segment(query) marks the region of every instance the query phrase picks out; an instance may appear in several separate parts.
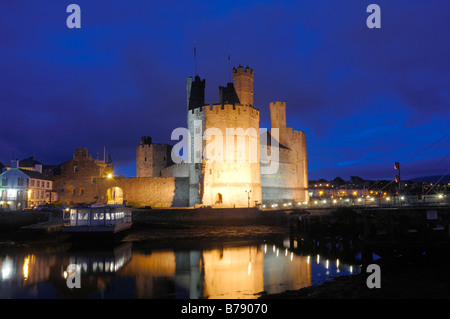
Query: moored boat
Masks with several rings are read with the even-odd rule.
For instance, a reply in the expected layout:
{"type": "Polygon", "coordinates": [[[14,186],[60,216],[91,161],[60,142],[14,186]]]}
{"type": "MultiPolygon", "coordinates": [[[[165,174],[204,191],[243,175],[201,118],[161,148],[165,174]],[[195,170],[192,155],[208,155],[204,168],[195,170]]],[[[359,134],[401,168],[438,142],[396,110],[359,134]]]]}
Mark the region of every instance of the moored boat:
{"type": "Polygon", "coordinates": [[[64,213],[63,218],[64,220],[63,231],[70,234],[75,235],[114,235],[131,228],[132,224],[132,212],[131,208],[121,205],[93,205],[89,207],[73,207],[64,213]]]}

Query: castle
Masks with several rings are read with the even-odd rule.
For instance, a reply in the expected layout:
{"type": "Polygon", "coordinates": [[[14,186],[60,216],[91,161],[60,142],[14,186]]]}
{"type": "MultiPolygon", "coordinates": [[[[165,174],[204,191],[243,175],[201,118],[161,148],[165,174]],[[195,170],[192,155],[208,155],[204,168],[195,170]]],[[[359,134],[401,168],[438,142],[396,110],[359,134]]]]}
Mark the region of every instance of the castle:
{"type": "Polygon", "coordinates": [[[149,136],[142,137],[136,149],[136,177],[115,176],[112,159],[94,160],[88,153],[86,148],[76,148],[72,159],[60,165],[54,165],[45,170],[46,177],[53,182],[52,197],[62,204],[90,203],[95,202],[111,204],[123,204],[138,206],[169,207],[194,207],[203,206],[226,207],[253,207],[263,204],[309,201],[307,170],[306,139],[304,132],[295,130],[287,126],[286,113],[286,102],[270,102],[271,129],[260,128],[260,112],[253,104],[253,87],[254,73],[251,68],[239,66],[233,69],[233,82],[219,88],[219,102],[214,104],[205,104],[205,80],[198,76],[186,78],[187,101],[186,119],[188,127],[183,129],[187,135],[180,152],[178,145],[155,144],[149,136]]]}
{"type": "Polygon", "coordinates": [[[227,83],[226,87],[219,87],[219,104],[205,104],[205,80],[196,75],[194,79],[190,77],[186,80],[187,102],[187,129],[189,133],[189,160],[173,164],[173,156],[181,156],[172,152],[172,146],[165,144],[153,144],[150,137],[141,137],[141,143],[137,148],[136,177],[169,177],[186,179],[188,184],[185,200],[188,206],[207,205],[216,205],[240,207],[253,206],[258,204],[287,201],[308,201],[307,159],[306,154],[306,140],[305,133],[288,127],[286,121],[286,103],[280,102],[270,103],[271,124],[272,128],[267,134],[260,134],[259,120],[260,114],[253,102],[253,89],[254,73],[251,68],[239,66],[233,69],[233,83],[227,83]],[[214,149],[208,155],[208,148],[214,149]],[[275,169],[267,169],[268,165],[275,169]]]}

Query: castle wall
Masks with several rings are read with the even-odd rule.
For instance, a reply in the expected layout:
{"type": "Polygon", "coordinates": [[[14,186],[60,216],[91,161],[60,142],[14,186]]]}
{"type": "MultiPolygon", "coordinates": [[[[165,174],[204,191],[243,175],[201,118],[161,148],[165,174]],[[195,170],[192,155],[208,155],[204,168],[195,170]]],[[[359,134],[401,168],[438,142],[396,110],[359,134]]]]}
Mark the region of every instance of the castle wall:
{"type": "Polygon", "coordinates": [[[65,189],[60,196],[62,202],[67,204],[86,203],[91,203],[95,202],[107,204],[115,203],[120,204],[126,202],[127,205],[140,206],[165,207],[184,207],[188,206],[188,199],[187,195],[188,187],[188,178],[162,177],[148,177],[132,178],[116,177],[114,178],[99,178],[94,182],[87,183],[84,181],[75,179],[65,180],[65,189]],[[120,192],[121,196],[115,198],[111,198],[111,194],[120,192]]]}
{"type": "MultiPolygon", "coordinates": [[[[282,201],[293,201],[298,202],[307,200],[305,197],[307,189],[304,188],[301,183],[302,174],[298,167],[297,163],[292,159],[295,155],[293,151],[288,149],[280,148],[278,150],[279,154],[278,169],[276,173],[272,174],[261,174],[261,182],[263,203],[277,202],[282,201]]],[[[265,154],[261,149],[261,161],[265,163],[266,157],[263,155],[265,154]]],[[[275,148],[273,151],[277,151],[275,148]]]]}
{"type": "Polygon", "coordinates": [[[143,206],[148,205],[158,207],[180,207],[188,206],[188,179],[184,177],[139,177],[135,178],[113,177],[108,177],[109,173],[112,173],[112,167],[101,165],[88,156],[86,149],[76,149],[73,159],[62,165],[61,170],[61,175],[55,176],[55,189],[58,193],[59,199],[63,204],[91,203],[95,202],[102,203],[123,203],[124,200],[130,205],[143,206]]]}
{"type": "MultiPolygon", "coordinates": [[[[255,201],[261,203],[260,165],[259,160],[259,111],[249,106],[225,104],[217,104],[195,109],[188,112],[188,126],[191,137],[191,158],[194,162],[189,165],[190,192],[189,197],[191,207],[198,204],[209,205],[221,204],[227,206],[245,207],[249,205],[254,207],[255,201]],[[238,145],[238,136],[227,137],[230,128],[235,129],[242,129],[242,150],[238,145]],[[199,161],[199,149],[205,161],[199,161]],[[214,148],[214,152],[208,154],[209,148],[214,148]],[[217,130],[209,135],[210,129],[217,130]]],[[[240,132],[235,130],[235,134],[240,132]]]]}
{"type": "MultiPolygon", "coordinates": [[[[276,174],[262,174],[261,179],[263,198],[263,202],[272,202],[289,200],[301,202],[300,201],[309,201],[306,148],[306,137],[305,132],[294,130],[286,125],[286,103],[282,102],[270,103],[271,121],[272,128],[279,128],[279,142],[281,145],[279,148],[279,168],[276,174]]],[[[261,152],[262,156],[261,160],[264,162],[268,159],[265,156],[265,152],[261,152]]]]}
{"type": "Polygon", "coordinates": [[[189,176],[189,164],[185,162],[180,163],[174,164],[165,168],[161,171],[161,177],[183,177],[188,178],[189,176]]]}

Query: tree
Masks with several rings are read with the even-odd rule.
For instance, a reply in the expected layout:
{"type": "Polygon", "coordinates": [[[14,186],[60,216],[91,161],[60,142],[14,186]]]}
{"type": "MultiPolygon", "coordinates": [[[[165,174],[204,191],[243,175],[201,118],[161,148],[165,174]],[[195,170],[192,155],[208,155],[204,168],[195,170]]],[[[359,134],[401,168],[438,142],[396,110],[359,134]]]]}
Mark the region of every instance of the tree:
{"type": "Polygon", "coordinates": [[[356,176],[351,176],[350,182],[355,185],[357,186],[361,186],[365,184],[365,180],[360,177],[356,176]]]}
{"type": "Polygon", "coordinates": [[[336,177],[333,181],[332,183],[335,185],[340,186],[340,185],[344,185],[347,183],[340,177],[336,177]]]}

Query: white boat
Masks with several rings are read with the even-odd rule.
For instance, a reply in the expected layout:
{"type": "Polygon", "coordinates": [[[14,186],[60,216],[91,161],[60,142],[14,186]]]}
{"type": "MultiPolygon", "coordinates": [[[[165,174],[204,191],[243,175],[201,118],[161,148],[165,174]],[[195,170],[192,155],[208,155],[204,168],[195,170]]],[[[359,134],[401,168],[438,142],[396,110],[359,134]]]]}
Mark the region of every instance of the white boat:
{"type": "Polygon", "coordinates": [[[64,213],[63,217],[64,221],[63,230],[68,233],[75,234],[114,234],[131,228],[132,224],[132,209],[123,205],[93,205],[89,207],[73,207],[64,213]]]}

